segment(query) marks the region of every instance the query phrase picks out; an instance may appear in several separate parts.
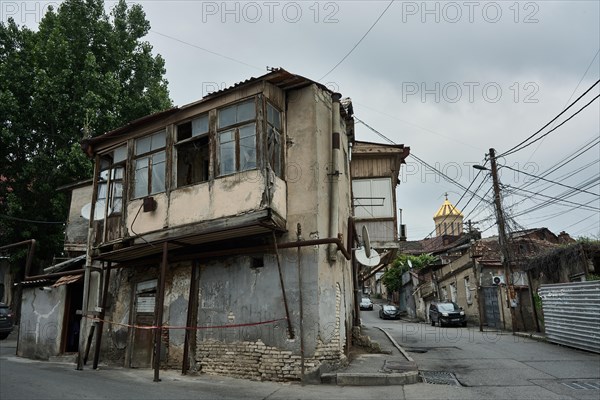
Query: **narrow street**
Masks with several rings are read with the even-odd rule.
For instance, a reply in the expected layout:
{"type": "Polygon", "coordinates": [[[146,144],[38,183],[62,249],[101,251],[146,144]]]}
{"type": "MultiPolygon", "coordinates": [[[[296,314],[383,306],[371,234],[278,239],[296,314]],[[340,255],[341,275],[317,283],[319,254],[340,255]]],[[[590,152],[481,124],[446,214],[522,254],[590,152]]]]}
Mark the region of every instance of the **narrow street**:
{"type": "Polygon", "coordinates": [[[130,369],[102,366],[97,372],[88,367],[83,371],[77,371],[74,364],[27,360],[15,356],[16,342],[13,337],[0,342],[0,398],[5,399],[210,399],[317,399],[508,399],[597,399],[600,395],[600,355],[512,336],[508,333],[487,332],[481,333],[476,327],[460,328],[438,328],[422,323],[382,320],[378,318],[378,305],[374,311],[361,312],[364,325],[372,329],[381,328],[390,334],[416,361],[420,371],[438,384],[424,383],[401,386],[367,386],[301,385],[297,383],[259,382],[207,375],[184,376],[178,371],[161,371],[161,383],[152,382],[152,369],[130,369]]]}
{"type": "Polygon", "coordinates": [[[373,312],[362,312],[363,324],[378,326],[387,331],[416,361],[420,371],[435,381],[449,384],[431,384],[423,383],[405,386],[406,399],[434,398],[545,399],[598,399],[600,395],[600,355],[574,349],[515,336],[508,332],[485,331],[480,332],[478,327],[448,327],[442,328],[423,323],[411,323],[403,321],[383,321],[377,317],[378,305],[373,312]]]}

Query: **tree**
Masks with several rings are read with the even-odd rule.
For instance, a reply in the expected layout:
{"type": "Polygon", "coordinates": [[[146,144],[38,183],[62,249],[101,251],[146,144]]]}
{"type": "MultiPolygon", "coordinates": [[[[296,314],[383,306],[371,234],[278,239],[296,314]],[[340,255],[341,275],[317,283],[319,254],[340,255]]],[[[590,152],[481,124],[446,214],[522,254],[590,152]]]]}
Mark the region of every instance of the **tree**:
{"type": "Polygon", "coordinates": [[[391,267],[386,270],[383,275],[382,280],[388,291],[399,291],[402,286],[402,275],[411,269],[411,264],[413,270],[418,270],[434,263],[438,258],[428,254],[424,254],[416,256],[401,254],[393,262],[391,267]]]}
{"type": "Polygon", "coordinates": [[[64,225],[68,210],[68,195],[56,189],[61,186],[91,178],[92,164],[84,155],[78,143],[85,137],[100,135],[139,117],[171,107],[166,81],[164,61],[161,56],[152,54],[152,46],[142,39],[151,27],[140,5],[128,6],[121,0],[108,15],[105,11],[103,0],[65,0],[57,10],[50,9],[42,19],[37,32],[19,26],[11,19],[6,23],[0,23],[0,162],[0,244],[6,244],[34,238],[39,242],[36,260],[37,267],[48,265],[54,256],[62,252],[64,225]]]}

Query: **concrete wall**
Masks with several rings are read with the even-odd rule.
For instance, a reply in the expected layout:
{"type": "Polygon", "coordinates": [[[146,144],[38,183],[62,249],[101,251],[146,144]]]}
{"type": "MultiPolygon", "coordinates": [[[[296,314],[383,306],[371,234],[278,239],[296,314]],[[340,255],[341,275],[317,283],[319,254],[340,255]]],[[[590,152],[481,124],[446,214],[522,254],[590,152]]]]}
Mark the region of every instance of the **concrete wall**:
{"type": "Polygon", "coordinates": [[[50,290],[45,290],[41,287],[29,287],[23,288],[21,313],[19,331],[17,355],[28,358],[47,360],[50,357],[60,354],[65,306],[66,284],[50,290]]]}

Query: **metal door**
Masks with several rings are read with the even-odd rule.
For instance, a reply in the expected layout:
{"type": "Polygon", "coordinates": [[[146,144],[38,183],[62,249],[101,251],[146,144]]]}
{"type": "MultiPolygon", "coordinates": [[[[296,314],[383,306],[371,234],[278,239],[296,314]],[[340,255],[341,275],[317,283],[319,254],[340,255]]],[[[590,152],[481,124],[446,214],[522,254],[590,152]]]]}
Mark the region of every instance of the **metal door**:
{"type": "Polygon", "coordinates": [[[500,317],[498,297],[498,292],[497,287],[483,287],[484,307],[485,317],[488,327],[500,328],[500,317]]]}
{"type": "Polygon", "coordinates": [[[157,280],[150,281],[143,282],[136,284],[136,289],[134,305],[133,324],[137,326],[134,330],[130,366],[133,368],[149,368],[152,366],[154,329],[143,329],[138,327],[149,326],[153,326],[155,319],[155,305],[157,280]]]}

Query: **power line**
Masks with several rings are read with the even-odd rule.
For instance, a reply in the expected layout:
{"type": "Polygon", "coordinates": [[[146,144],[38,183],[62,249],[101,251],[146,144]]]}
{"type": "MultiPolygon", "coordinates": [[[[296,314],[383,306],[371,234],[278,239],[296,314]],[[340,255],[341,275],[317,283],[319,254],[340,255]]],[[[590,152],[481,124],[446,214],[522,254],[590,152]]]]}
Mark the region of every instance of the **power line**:
{"type": "Polygon", "coordinates": [[[391,6],[395,0],[391,0],[389,4],[387,6],[371,26],[367,31],[361,38],[350,50],[339,62],[324,75],[318,80],[320,81],[326,77],[332,72],[351,54],[366,37],[379,21],[391,6]]]}
{"type": "MultiPolygon", "coordinates": [[[[600,211],[600,208],[588,206],[586,206],[582,204],[570,201],[564,199],[551,196],[545,195],[527,190],[523,189],[520,189],[520,190],[528,193],[532,193],[534,196],[538,196],[550,199],[555,201],[556,202],[561,202],[568,203],[573,205],[585,207],[591,210],[598,211],[600,211]]],[[[512,194],[518,195],[522,195],[516,192],[512,194]]]]}
{"type": "Polygon", "coordinates": [[[546,179],[542,177],[537,176],[511,167],[507,165],[503,165],[502,168],[507,168],[513,171],[541,180],[557,185],[561,186],[578,191],[584,193],[591,194],[596,196],[600,196],[600,194],[598,194],[577,188],[557,182],[546,179]]]}
{"type": "Polygon", "coordinates": [[[538,141],[542,139],[559,128],[577,115],[590,105],[596,100],[600,97],[600,95],[598,95],[589,102],[564,121],[541,136],[530,142],[515,150],[505,152],[502,156],[506,156],[514,153],[524,149],[530,146],[538,141]]]}
{"type": "MultiPolygon", "coordinates": [[[[596,58],[600,52],[600,48],[599,50],[597,50],[593,58],[589,64],[581,78],[575,88],[566,102],[564,106],[565,107],[567,106],[575,94],[589,70],[593,64],[596,58]]],[[[533,152],[529,158],[528,161],[533,157],[541,145],[543,143],[540,143],[533,152]]]]}
{"type": "Polygon", "coordinates": [[[544,129],[556,120],[574,105],[589,92],[600,82],[600,80],[598,80],[589,88],[573,102],[554,118],[533,134],[515,146],[503,153],[498,156],[499,157],[506,156],[507,154],[511,154],[519,150],[514,150],[516,149],[540,133],[544,129]]]}
{"type": "Polygon", "coordinates": [[[161,33],[155,30],[150,30],[150,32],[169,39],[208,53],[240,64],[262,71],[264,69],[240,60],[225,55],[205,48],[183,40],[177,38],[166,34],[161,33]]]}

